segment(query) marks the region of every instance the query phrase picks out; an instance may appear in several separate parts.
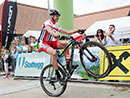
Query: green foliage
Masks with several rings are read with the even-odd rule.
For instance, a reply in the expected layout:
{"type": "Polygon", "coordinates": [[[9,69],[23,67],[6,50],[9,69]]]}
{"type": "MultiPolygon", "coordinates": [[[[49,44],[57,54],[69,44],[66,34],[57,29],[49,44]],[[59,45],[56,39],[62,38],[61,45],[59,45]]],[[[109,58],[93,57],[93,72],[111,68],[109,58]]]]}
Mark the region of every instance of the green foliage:
{"type": "Polygon", "coordinates": [[[80,70],[79,73],[79,75],[85,79],[91,80],[95,80],[95,78],[91,76],[84,70],[80,70]]]}
{"type": "Polygon", "coordinates": [[[94,65],[89,68],[93,73],[98,74],[99,74],[100,70],[100,67],[96,65],[94,65]]]}

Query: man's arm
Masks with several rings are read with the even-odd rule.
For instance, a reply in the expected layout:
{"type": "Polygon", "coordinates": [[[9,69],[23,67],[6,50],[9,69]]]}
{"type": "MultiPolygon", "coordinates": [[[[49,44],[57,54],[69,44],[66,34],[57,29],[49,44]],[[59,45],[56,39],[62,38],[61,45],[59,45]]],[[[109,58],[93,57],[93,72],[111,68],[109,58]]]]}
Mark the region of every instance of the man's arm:
{"type": "Polygon", "coordinates": [[[79,31],[77,30],[72,30],[70,31],[61,29],[61,30],[58,31],[61,32],[61,33],[70,35],[75,33],[79,31]]]}
{"type": "Polygon", "coordinates": [[[49,33],[56,38],[59,38],[60,36],[60,35],[56,33],[48,26],[46,26],[46,28],[48,32],[49,33]]]}
{"type": "Polygon", "coordinates": [[[113,35],[112,37],[112,33],[110,33],[109,36],[113,41],[115,41],[113,35]]]}
{"type": "Polygon", "coordinates": [[[22,52],[22,49],[18,50],[16,46],[14,47],[16,50],[17,51],[20,53],[22,52]]]}

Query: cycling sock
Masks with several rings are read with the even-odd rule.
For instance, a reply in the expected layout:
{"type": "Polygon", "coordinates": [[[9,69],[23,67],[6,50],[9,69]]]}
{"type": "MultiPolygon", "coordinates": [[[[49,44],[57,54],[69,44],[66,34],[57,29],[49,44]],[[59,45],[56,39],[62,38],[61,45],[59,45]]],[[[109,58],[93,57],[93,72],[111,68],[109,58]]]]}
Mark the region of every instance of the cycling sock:
{"type": "Polygon", "coordinates": [[[59,71],[58,70],[54,70],[56,71],[57,78],[60,78],[61,77],[59,71]]]}
{"type": "Polygon", "coordinates": [[[66,66],[67,70],[69,71],[70,70],[69,63],[67,63],[66,66]]]}

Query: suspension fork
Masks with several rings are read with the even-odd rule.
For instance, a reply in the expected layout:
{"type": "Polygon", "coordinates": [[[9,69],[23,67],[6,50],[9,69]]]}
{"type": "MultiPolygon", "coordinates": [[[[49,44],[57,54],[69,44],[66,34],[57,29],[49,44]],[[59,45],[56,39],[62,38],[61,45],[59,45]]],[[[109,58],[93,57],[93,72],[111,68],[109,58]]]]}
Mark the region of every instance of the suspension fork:
{"type": "Polygon", "coordinates": [[[89,54],[92,58],[92,59],[85,53],[81,47],[80,48],[80,52],[86,56],[89,61],[93,62],[97,60],[97,59],[86,47],[85,49],[89,54]]]}

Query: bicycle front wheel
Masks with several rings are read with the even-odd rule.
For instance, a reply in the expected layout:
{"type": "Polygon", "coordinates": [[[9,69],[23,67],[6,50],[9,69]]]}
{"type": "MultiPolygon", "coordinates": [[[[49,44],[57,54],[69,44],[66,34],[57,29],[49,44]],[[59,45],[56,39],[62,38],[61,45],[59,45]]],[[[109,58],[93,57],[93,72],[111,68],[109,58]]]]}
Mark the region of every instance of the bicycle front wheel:
{"type": "MultiPolygon", "coordinates": [[[[63,85],[58,82],[55,71],[52,65],[52,64],[48,65],[42,70],[40,77],[40,83],[43,90],[46,94],[53,97],[57,97],[61,95],[65,90],[67,85],[67,83],[66,81],[64,85],[63,85]]],[[[63,78],[64,80],[65,76],[64,72],[59,66],[59,69],[58,70],[61,76],[61,78],[63,78]]]]}
{"type": "Polygon", "coordinates": [[[97,42],[91,41],[90,41],[86,43],[81,47],[80,54],[80,56],[81,62],[84,68],[88,73],[90,75],[96,78],[101,78],[105,77],[110,73],[112,65],[111,58],[109,53],[106,48],[97,42]]]}

